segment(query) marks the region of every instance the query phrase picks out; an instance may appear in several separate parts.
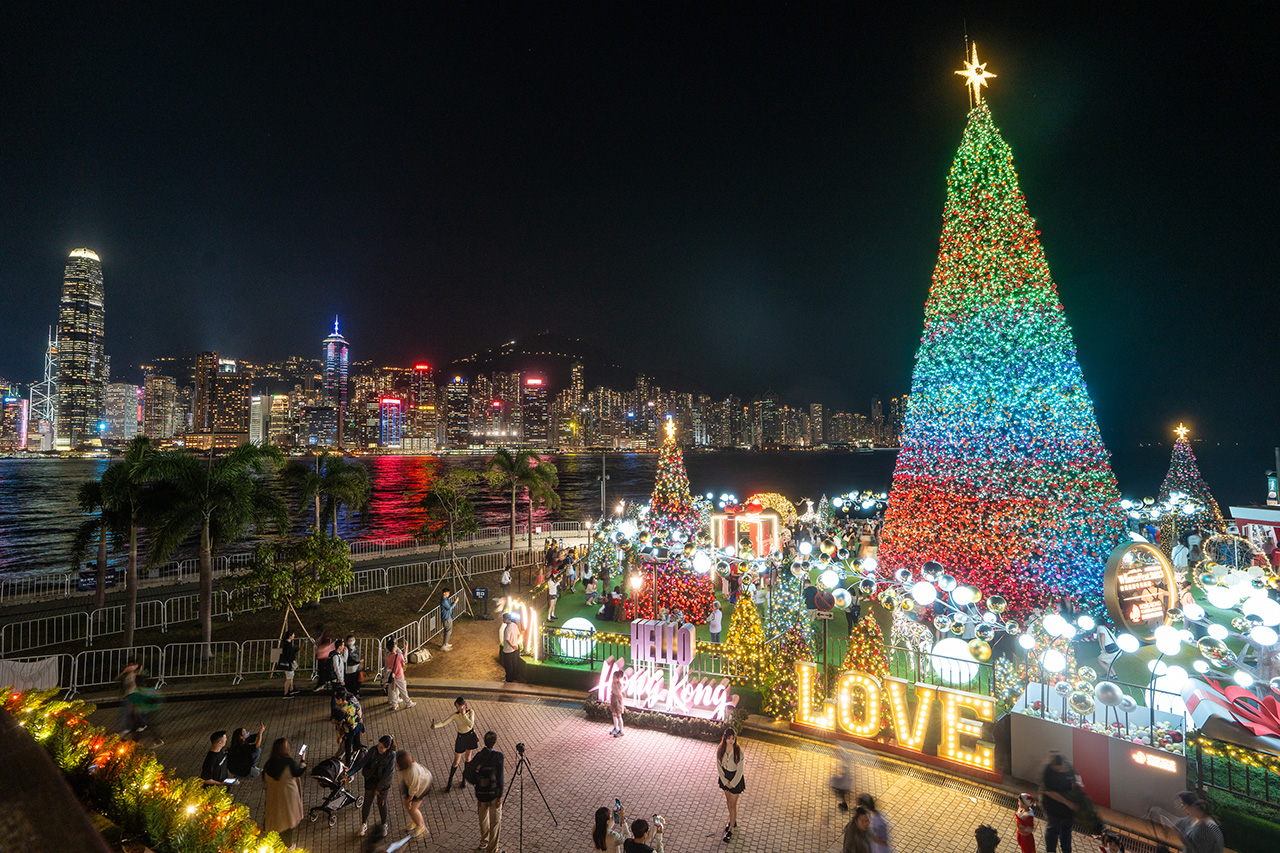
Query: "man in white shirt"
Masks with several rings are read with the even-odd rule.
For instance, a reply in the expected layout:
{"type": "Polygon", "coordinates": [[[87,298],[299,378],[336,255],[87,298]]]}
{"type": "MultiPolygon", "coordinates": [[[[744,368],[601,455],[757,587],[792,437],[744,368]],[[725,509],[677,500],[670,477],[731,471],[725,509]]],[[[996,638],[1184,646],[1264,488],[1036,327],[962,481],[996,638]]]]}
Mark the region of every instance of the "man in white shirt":
{"type": "Polygon", "coordinates": [[[1186,542],[1180,540],[1174,545],[1171,555],[1172,563],[1175,567],[1184,568],[1188,566],[1190,551],[1186,542]]]}
{"type": "Polygon", "coordinates": [[[716,600],[713,605],[713,609],[710,613],[708,625],[712,642],[721,643],[721,634],[723,615],[720,602],[716,600]]]}
{"type": "Polygon", "coordinates": [[[502,590],[503,604],[504,608],[510,606],[510,588],[512,580],[509,566],[503,570],[500,580],[500,585],[502,590]]]}

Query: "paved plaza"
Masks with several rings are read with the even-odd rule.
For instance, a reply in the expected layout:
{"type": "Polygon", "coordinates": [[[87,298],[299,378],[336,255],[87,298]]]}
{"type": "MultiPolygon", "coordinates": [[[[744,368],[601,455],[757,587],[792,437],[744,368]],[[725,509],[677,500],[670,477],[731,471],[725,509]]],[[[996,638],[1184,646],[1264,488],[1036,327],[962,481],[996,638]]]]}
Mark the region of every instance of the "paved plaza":
{"type": "MultiPolygon", "coordinates": [[[[516,742],[526,743],[528,758],[559,825],[555,825],[531,783],[524,785],[524,851],[588,851],[594,810],[620,797],[631,818],[665,815],[669,853],[724,851],[735,853],[838,852],[846,820],[827,784],[842,762],[836,747],[771,733],[745,733],[747,788],[739,803],[739,829],[729,844],[720,841],[726,820],[725,800],[716,785],[714,744],[633,727],[620,740],[607,736],[609,725],[588,721],[578,702],[477,691],[470,698],[479,732],[494,729],[510,775],[516,764],[516,742]]],[[[1004,850],[1014,850],[1012,796],[862,750],[853,751],[856,790],[875,793],[893,826],[893,848],[901,853],[973,850],[973,828],[985,821],[999,829],[1004,850]]],[[[266,743],[285,735],[296,748],[307,742],[311,764],[336,752],[327,695],[308,693],[287,701],[276,696],[172,697],[156,720],[166,742],[155,751],[165,765],[189,776],[198,775],[212,730],[266,725],[266,743]]],[[[474,850],[479,838],[472,789],[439,791],[452,759],[453,727],[432,731],[429,720],[446,718],[458,689],[412,685],[417,707],[393,713],[379,693],[366,698],[366,745],[389,732],[436,776],[432,791],[421,807],[431,833],[403,849],[421,852],[474,850]]],[[[295,841],[312,851],[358,851],[359,810],[352,806],[339,813],[336,826],[303,821],[295,841]]],[[[519,851],[519,781],[504,808],[501,851],[519,851]]],[[[252,779],[231,789],[261,822],[264,806],[263,783],[252,779]]],[[[303,780],[304,806],[319,805],[325,792],[309,776],[303,780]]],[[[391,831],[402,835],[408,822],[399,801],[390,803],[391,831]]],[[[95,712],[95,722],[113,727],[118,711],[105,707],[95,712]]],[[[1092,849],[1077,835],[1077,850],[1092,849]]]]}

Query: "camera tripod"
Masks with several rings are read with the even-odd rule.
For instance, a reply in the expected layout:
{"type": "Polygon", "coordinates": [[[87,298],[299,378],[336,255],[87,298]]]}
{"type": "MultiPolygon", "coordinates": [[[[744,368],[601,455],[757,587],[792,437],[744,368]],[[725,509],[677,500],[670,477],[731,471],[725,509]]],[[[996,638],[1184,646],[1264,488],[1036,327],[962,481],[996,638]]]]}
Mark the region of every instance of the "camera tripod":
{"type": "Polygon", "coordinates": [[[504,807],[515,784],[517,777],[520,781],[519,800],[519,850],[523,853],[523,781],[526,770],[530,780],[532,781],[553,821],[554,825],[558,826],[558,822],[545,797],[533,773],[530,763],[525,754],[524,744],[517,744],[519,759],[514,773],[511,777],[503,801],[504,807]]]}

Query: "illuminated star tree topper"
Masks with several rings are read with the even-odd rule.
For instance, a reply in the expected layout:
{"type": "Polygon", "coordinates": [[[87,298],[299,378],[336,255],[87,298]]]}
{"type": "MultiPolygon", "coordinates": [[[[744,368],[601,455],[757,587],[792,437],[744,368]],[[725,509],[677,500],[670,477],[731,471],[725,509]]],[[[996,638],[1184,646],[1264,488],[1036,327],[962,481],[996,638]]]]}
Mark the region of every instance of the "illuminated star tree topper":
{"type": "Polygon", "coordinates": [[[953,73],[966,78],[966,85],[972,88],[971,97],[971,105],[975,106],[981,102],[981,87],[987,84],[986,80],[994,78],[998,75],[986,71],[986,63],[979,63],[978,58],[976,42],[972,43],[972,57],[970,61],[966,61],[964,68],[953,73]]]}

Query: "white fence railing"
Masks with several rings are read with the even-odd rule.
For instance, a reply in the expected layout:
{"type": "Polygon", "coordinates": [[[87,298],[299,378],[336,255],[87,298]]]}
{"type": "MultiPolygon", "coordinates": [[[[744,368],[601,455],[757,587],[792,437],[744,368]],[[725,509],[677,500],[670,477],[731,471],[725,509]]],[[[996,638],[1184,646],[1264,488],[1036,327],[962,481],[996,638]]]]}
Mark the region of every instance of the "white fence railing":
{"type": "Polygon", "coordinates": [[[72,682],[63,686],[69,690],[69,695],[73,695],[82,688],[98,687],[115,683],[126,664],[136,659],[144,673],[158,676],[162,671],[163,652],[159,646],[149,645],[121,648],[87,650],[76,655],[72,682]]]}
{"type": "MultiPolygon", "coordinates": [[[[54,571],[18,575],[0,579],[0,606],[71,597],[78,592],[78,574],[74,572],[54,571]]],[[[376,540],[353,540],[349,542],[352,558],[356,561],[402,555],[438,552],[438,546],[421,537],[396,537],[376,540]]],[[[192,582],[199,579],[199,562],[197,558],[188,558],[151,569],[141,568],[143,584],[192,582]]],[[[480,528],[476,533],[459,538],[457,545],[462,548],[499,547],[511,544],[510,526],[480,528]]],[[[250,551],[213,558],[212,567],[214,578],[232,576],[248,566],[254,557],[250,551]]],[[[587,535],[591,529],[581,522],[554,522],[534,525],[534,537],[570,534],[587,535]]],[[[516,549],[527,546],[530,526],[522,524],[515,528],[516,549]]],[[[115,590],[124,589],[126,579],[124,569],[117,569],[115,590]]]]}
{"type": "MultiPolygon", "coordinates": [[[[433,638],[443,632],[443,622],[440,615],[440,608],[437,606],[420,618],[401,627],[383,637],[380,642],[380,647],[386,650],[388,641],[395,639],[399,641],[401,649],[406,655],[423,647],[433,638]]],[[[379,669],[381,669],[382,661],[380,656],[379,661],[379,669]]]]}
{"type": "MultiPolygon", "coordinates": [[[[156,679],[157,686],[179,679],[207,677],[228,679],[237,684],[249,675],[274,675],[279,640],[248,640],[242,643],[223,641],[208,644],[211,655],[206,656],[206,643],[174,643],[164,646],[148,645],[107,649],[89,649],[74,655],[64,654],[2,659],[17,662],[33,662],[54,658],[58,659],[58,686],[66,690],[68,699],[84,690],[118,684],[124,666],[133,661],[138,661],[143,675],[156,679]]],[[[381,640],[371,637],[359,637],[357,641],[366,673],[366,679],[374,679],[382,667],[381,640]]],[[[299,674],[303,677],[314,677],[314,646],[311,638],[296,638],[294,642],[298,649],[299,674]]],[[[427,616],[438,614],[438,608],[427,616]]]]}
{"type": "MultiPolygon", "coordinates": [[[[0,632],[0,655],[6,656],[41,648],[83,641],[89,647],[98,638],[124,633],[124,604],[89,611],[59,614],[4,625],[0,632]]],[[[448,559],[358,570],[348,585],[325,593],[321,599],[341,599],[345,596],[371,592],[387,593],[394,588],[435,583],[444,578],[449,563],[448,559]]],[[[164,632],[170,626],[199,620],[199,595],[189,594],[163,599],[147,599],[137,603],[135,630],[160,628],[164,632]]],[[[458,572],[465,579],[500,572],[509,564],[516,569],[539,565],[543,555],[540,550],[514,552],[494,552],[458,558],[458,572]]],[[[214,590],[213,616],[231,621],[235,613],[255,612],[266,604],[261,593],[251,589],[214,590]]],[[[424,646],[428,636],[413,649],[424,646]]]]}

